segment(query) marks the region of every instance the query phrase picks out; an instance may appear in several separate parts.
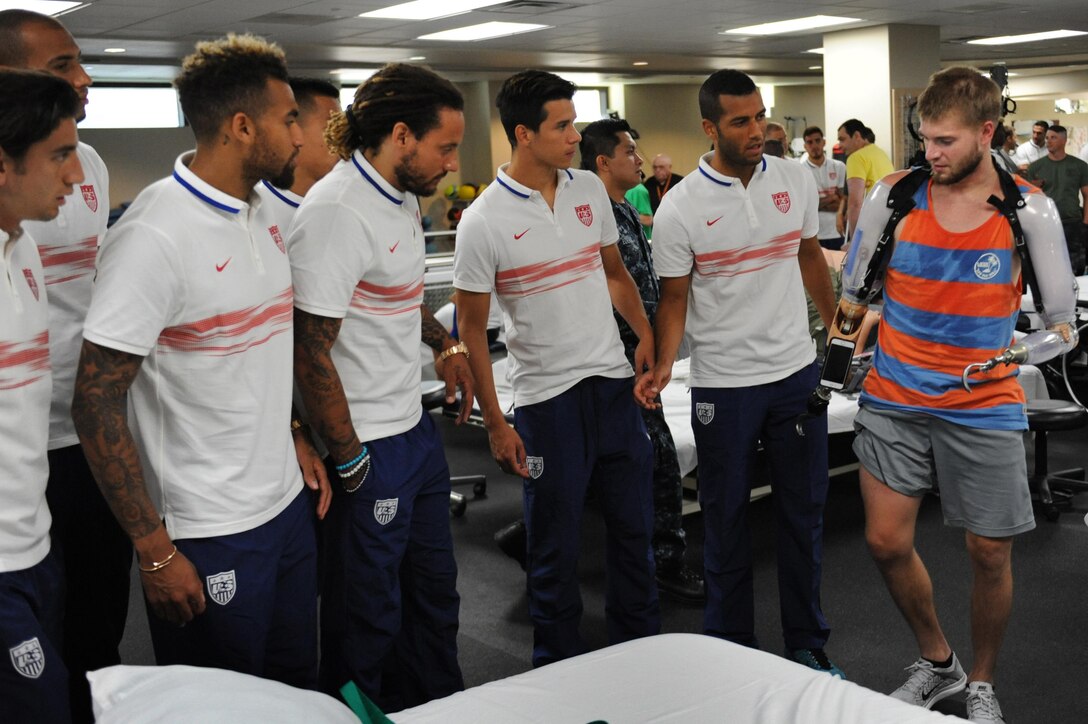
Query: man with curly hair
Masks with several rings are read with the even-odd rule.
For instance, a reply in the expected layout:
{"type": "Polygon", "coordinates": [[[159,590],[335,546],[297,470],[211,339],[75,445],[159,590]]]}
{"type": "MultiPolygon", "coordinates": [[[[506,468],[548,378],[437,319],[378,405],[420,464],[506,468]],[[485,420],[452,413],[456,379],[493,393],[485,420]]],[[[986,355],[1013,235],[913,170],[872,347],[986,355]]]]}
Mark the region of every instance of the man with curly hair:
{"type": "Polygon", "coordinates": [[[318,517],[328,508],[329,490],[322,464],[305,436],[292,432],[291,406],[293,294],[283,232],[253,189],[261,178],[289,188],[301,139],[283,51],[255,36],[232,36],[198,44],[175,81],[180,102],[196,138],[196,150],[178,157],[172,175],[146,188],[111,232],[99,256],[94,294],[86,323],[72,414],[89,462],[111,508],[135,546],[157,663],[214,666],[266,677],[302,687],[317,685],[316,552],[312,503],[302,483],[316,491],[318,517]],[[125,393],[132,408],[126,421],[125,393]]]}

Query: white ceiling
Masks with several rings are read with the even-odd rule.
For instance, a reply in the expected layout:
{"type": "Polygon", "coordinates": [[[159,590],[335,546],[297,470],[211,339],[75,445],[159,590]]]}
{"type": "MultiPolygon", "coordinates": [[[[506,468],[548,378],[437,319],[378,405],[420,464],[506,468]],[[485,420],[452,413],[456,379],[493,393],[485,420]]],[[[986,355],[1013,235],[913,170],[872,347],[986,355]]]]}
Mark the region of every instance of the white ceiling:
{"type": "Polygon", "coordinates": [[[79,42],[96,78],[172,78],[172,66],[191,49],[194,41],[218,36],[228,31],[248,31],[273,39],[285,47],[293,72],[312,74],[342,67],[365,66],[422,55],[426,63],[454,77],[498,77],[526,67],[604,73],[606,78],[652,81],[663,76],[702,78],[709,71],[724,67],[741,68],[772,82],[820,82],[819,56],[804,52],[823,43],[820,31],[765,38],[722,36],[719,31],[764,22],[821,14],[857,17],[863,21],[851,27],[896,23],[940,26],[942,61],[987,66],[998,60],[1024,75],[1065,72],[1088,66],[1088,36],[1000,47],[965,45],[966,38],[1065,29],[1088,31],[1088,3],[1083,0],[1033,0],[1029,2],[981,2],[977,0],[842,0],[833,3],[773,2],[754,0],[519,0],[469,14],[422,22],[358,18],[359,13],[394,4],[397,0],[95,0],[61,18],[79,42]],[[543,31],[473,43],[450,43],[417,40],[422,34],[494,20],[544,23],[553,27],[543,31]],[[128,49],[123,56],[110,56],[102,51],[117,46],[128,49]],[[649,62],[643,69],[631,66],[634,61],[649,62]]]}

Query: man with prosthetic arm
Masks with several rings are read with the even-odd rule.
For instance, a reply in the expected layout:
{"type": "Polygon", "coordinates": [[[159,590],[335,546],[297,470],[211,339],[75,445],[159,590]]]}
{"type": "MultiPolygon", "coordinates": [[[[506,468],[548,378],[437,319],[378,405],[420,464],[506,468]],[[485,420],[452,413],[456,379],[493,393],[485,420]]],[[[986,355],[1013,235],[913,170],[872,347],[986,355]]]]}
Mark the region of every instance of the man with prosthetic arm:
{"type": "MultiPolygon", "coordinates": [[[[1022,435],[1027,426],[1024,394],[1012,365],[1041,362],[1075,348],[1075,288],[1058,214],[1053,202],[1027,183],[996,168],[987,151],[1001,109],[998,87],[973,69],[958,67],[936,73],[917,104],[930,170],[899,171],[878,182],[864,202],[843,273],[843,294],[829,335],[835,345],[855,343],[865,310],[882,288],[885,302],[872,369],[865,382],[855,423],[867,543],[894,600],[918,641],[920,656],[908,669],[910,677],[892,696],[927,708],[966,688],[970,721],[1004,722],[991,682],[1012,601],[1011,537],[1034,528],[1022,435]],[[945,523],[966,529],[965,540],[973,571],[971,613],[974,662],[968,673],[962,668],[936,618],[931,580],[914,546],[914,529],[923,494],[939,483],[945,523]],[[1047,329],[1012,341],[1025,283],[1032,287],[1047,329]]],[[[846,368],[829,380],[831,359],[820,380],[823,387],[841,387],[846,368]]]]}

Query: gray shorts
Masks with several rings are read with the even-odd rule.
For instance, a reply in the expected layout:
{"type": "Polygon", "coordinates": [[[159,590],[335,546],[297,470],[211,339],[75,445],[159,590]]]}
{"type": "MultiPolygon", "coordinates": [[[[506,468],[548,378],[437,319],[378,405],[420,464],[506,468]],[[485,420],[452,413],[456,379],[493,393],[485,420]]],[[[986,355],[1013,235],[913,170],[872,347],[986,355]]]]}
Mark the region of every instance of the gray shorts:
{"type": "Polygon", "coordinates": [[[976,535],[997,538],[1023,533],[1035,527],[1027,475],[1022,431],[970,428],[929,415],[862,406],[854,420],[856,436],[853,449],[860,462],[873,476],[901,494],[917,497],[939,486],[942,510],[946,524],[965,528],[976,535]]]}

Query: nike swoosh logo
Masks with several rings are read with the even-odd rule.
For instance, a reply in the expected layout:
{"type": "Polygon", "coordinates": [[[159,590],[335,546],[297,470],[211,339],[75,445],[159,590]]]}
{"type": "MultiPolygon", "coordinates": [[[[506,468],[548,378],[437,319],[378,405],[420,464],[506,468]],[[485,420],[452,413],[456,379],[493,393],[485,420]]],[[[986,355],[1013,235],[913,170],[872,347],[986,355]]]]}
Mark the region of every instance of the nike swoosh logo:
{"type": "Polygon", "coordinates": [[[233,257],[229,258],[221,264],[216,264],[215,266],[217,272],[222,272],[230,262],[233,257]]]}
{"type": "Polygon", "coordinates": [[[720,216],[719,217],[713,220],[706,220],[706,223],[707,227],[713,226],[716,223],[724,217],[720,216]]]}
{"type": "Polygon", "coordinates": [[[530,227],[525,230],[519,234],[514,234],[513,236],[514,240],[519,240],[532,228],[530,227]]]}
{"type": "Polygon", "coordinates": [[[394,245],[388,248],[388,249],[390,253],[394,253],[396,249],[399,245],[400,241],[398,240],[394,245]]]}

